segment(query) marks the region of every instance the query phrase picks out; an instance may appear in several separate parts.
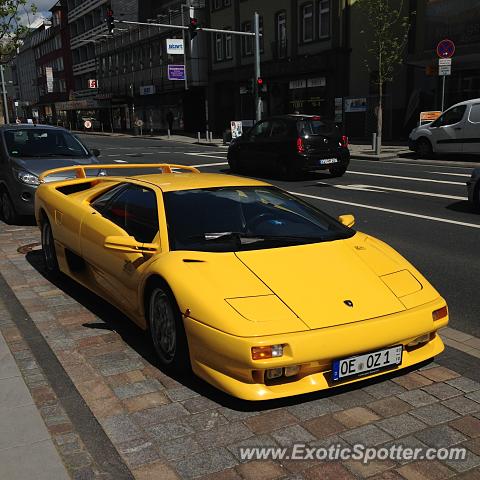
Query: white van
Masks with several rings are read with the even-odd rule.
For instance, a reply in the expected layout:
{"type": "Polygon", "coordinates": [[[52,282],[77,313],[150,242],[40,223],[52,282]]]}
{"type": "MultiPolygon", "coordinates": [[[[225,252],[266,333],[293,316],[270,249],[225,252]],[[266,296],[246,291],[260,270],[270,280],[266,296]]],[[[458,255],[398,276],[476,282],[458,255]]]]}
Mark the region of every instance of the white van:
{"type": "Polygon", "coordinates": [[[457,103],[444,112],[435,121],[419,126],[412,130],[409,136],[409,148],[414,151],[421,157],[427,157],[433,154],[480,154],[480,98],[457,103]]]}

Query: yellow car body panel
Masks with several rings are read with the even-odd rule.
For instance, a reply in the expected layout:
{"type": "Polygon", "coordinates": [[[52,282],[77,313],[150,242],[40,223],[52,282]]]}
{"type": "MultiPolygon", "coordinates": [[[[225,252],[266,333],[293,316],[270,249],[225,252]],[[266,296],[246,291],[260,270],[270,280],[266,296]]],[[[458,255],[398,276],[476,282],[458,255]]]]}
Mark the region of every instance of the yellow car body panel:
{"type": "Polygon", "coordinates": [[[437,331],[448,324],[448,314],[435,321],[431,313],[446,306],[445,301],[421,274],[397,252],[382,241],[359,232],[345,240],[275,248],[234,252],[171,251],[162,195],[169,191],[221,187],[270,186],[264,182],[227,175],[188,173],[164,173],[131,177],[82,178],[41,184],[36,193],[36,217],[39,224],[48,219],[52,227],[60,270],[116,306],[140,326],[146,330],[145,292],[151,279],[162,278],[170,286],[183,317],[193,371],[207,382],[232,395],[249,400],[263,400],[299,394],[346,384],[384,374],[378,372],[337,382],[332,381],[332,361],[399,345],[404,347],[402,364],[395,369],[407,367],[431,358],[444,349],[437,331]],[[106,248],[105,239],[110,236],[128,237],[128,233],[105,218],[90,206],[91,201],[118,183],[135,183],[156,192],[159,217],[159,230],[150,253],[124,252],[106,248]],[[252,360],[252,346],[283,345],[283,357],[252,360]],[[265,370],[297,365],[300,370],[296,376],[285,381],[267,381],[265,370]],[[72,258],[84,261],[87,268],[75,270],[72,258]]]}

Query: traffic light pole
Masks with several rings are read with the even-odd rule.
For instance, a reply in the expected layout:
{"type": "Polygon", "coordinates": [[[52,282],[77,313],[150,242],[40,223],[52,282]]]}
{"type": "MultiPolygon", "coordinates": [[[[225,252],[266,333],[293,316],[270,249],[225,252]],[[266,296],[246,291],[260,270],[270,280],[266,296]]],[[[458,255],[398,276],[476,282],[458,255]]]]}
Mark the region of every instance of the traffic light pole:
{"type": "Polygon", "coordinates": [[[260,94],[260,86],[257,80],[261,78],[260,63],[260,18],[258,12],[255,12],[254,17],[254,24],[255,46],[255,114],[257,122],[261,120],[262,110],[262,102],[260,94]]]}

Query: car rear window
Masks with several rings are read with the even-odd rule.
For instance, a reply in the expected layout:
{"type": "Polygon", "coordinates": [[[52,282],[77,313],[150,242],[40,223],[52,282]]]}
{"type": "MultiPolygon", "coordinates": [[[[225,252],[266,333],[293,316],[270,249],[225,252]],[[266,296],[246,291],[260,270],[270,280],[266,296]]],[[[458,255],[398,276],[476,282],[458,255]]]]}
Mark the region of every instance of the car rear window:
{"type": "Polygon", "coordinates": [[[334,122],[326,120],[320,119],[305,119],[297,122],[298,131],[300,135],[326,135],[339,134],[339,129],[334,122]]]}

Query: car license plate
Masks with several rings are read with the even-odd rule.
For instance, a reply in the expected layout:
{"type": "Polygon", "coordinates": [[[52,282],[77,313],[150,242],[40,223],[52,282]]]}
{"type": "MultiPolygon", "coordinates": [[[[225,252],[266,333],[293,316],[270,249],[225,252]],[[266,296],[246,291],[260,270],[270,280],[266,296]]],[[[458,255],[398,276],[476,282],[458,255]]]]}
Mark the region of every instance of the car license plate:
{"type": "Polygon", "coordinates": [[[330,164],[337,163],[337,158],[329,158],[327,159],[320,159],[319,162],[320,165],[330,164]]]}
{"type": "Polygon", "coordinates": [[[334,361],[332,369],[333,375],[333,380],[337,381],[343,378],[372,372],[401,364],[402,360],[403,346],[399,345],[378,351],[334,361]]]}

